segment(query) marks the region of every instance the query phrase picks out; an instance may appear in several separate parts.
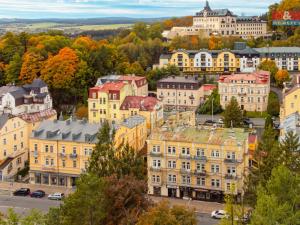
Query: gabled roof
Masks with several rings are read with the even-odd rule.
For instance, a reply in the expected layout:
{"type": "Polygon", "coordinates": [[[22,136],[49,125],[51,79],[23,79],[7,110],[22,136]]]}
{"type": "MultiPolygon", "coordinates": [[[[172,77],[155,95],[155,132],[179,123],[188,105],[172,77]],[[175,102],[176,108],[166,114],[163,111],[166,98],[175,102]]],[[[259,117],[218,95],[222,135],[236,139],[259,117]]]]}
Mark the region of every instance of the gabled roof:
{"type": "Polygon", "coordinates": [[[6,123],[9,119],[9,114],[5,114],[7,113],[0,115],[0,129],[2,129],[2,128],[6,123]]]}
{"type": "Polygon", "coordinates": [[[110,82],[102,84],[102,85],[91,88],[90,90],[101,92],[104,92],[109,93],[109,91],[120,91],[126,84],[123,82],[119,81],[117,82],[110,82]]]}
{"type": "Polygon", "coordinates": [[[39,79],[34,79],[32,83],[30,84],[24,85],[24,88],[38,88],[47,87],[47,84],[42,80],[38,78],[39,79]]]}
{"type": "Polygon", "coordinates": [[[127,110],[131,108],[140,109],[138,110],[145,111],[152,111],[156,108],[155,107],[159,102],[159,100],[153,97],[134,96],[127,96],[120,107],[121,110],[127,110]]]}
{"type": "Polygon", "coordinates": [[[132,116],[124,120],[121,124],[121,126],[124,126],[130,128],[130,129],[137,126],[137,125],[141,124],[145,122],[145,118],[144,117],[139,115],[134,115],[136,116],[132,116]]]}

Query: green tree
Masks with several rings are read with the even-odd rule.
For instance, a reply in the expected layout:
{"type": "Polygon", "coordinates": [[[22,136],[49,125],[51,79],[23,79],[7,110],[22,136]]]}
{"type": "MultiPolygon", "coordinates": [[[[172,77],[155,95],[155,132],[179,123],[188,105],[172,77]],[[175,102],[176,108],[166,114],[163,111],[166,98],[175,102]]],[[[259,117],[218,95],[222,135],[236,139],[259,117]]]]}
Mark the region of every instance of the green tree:
{"type": "Polygon", "coordinates": [[[266,187],[260,186],[257,191],[257,203],[254,210],[251,221],[251,225],[263,225],[286,224],[300,224],[300,212],[298,207],[300,203],[300,179],[299,175],[292,172],[282,165],[278,167],[273,169],[271,177],[267,183],[266,187]]]}
{"type": "Polygon", "coordinates": [[[271,81],[274,82],[275,82],[275,76],[278,71],[278,68],[275,62],[276,61],[270,60],[264,60],[266,61],[262,61],[258,67],[260,70],[269,71],[271,76],[271,81]]]}
{"type": "Polygon", "coordinates": [[[43,213],[36,209],[32,209],[34,210],[31,210],[29,214],[23,218],[21,220],[21,225],[45,225],[45,217],[43,213]]]}
{"type": "Polygon", "coordinates": [[[223,115],[225,127],[232,127],[230,126],[237,127],[241,127],[242,125],[243,119],[243,115],[242,110],[241,110],[237,101],[233,96],[232,98],[226,107],[223,113],[223,115]]]}
{"type": "Polygon", "coordinates": [[[211,114],[212,112],[212,105],[213,107],[213,114],[217,114],[222,112],[222,108],[220,102],[220,96],[217,89],[215,89],[203,105],[200,106],[198,110],[198,113],[203,114],[211,114]]]}
{"type": "Polygon", "coordinates": [[[267,129],[269,127],[273,127],[273,123],[272,116],[269,114],[268,114],[265,120],[265,129],[267,129]]]}
{"type": "Polygon", "coordinates": [[[276,93],[272,91],[269,94],[268,99],[268,103],[267,110],[268,114],[270,114],[272,116],[277,116],[279,115],[280,107],[279,99],[276,93]]]}
{"type": "Polygon", "coordinates": [[[9,63],[5,70],[6,82],[9,83],[17,83],[18,81],[18,77],[19,77],[22,65],[22,59],[18,53],[17,53],[13,56],[12,60],[9,63]]]}
{"type": "Polygon", "coordinates": [[[289,131],[285,136],[283,140],[281,141],[280,145],[281,153],[280,162],[287,167],[292,171],[295,171],[300,172],[300,150],[299,152],[300,147],[299,136],[292,131],[289,131]]]}
{"type": "Polygon", "coordinates": [[[138,221],[137,225],[146,225],[144,224],[151,225],[196,225],[197,222],[196,219],[194,212],[181,206],[176,206],[170,207],[170,206],[169,202],[165,201],[163,201],[151,208],[140,217],[138,221]]]}

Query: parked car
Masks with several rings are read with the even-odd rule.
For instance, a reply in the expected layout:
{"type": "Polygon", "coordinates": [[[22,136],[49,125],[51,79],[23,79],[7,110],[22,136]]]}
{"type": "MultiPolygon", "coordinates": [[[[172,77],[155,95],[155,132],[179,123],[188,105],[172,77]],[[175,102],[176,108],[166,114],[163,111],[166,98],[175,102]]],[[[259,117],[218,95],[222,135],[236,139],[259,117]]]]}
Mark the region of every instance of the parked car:
{"type": "Polygon", "coordinates": [[[13,195],[16,196],[26,196],[30,194],[30,189],[28,188],[21,188],[13,192],[13,195]]]}
{"type": "Polygon", "coordinates": [[[247,126],[251,124],[253,125],[253,122],[248,118],[244,118],[243,121],[244,125],[248,125],[247,126]]]}
{"type": "Polygon", "coordinates": [[[207,125],[212,125],[216,123],[215,121],[211,120],[206,120],[204,124],[207,125]]]}
{"type": "Polygon", "coordinates": [[[29,195],[32,197],[37,198],[43,198],[45,196],[45,192],[42,190],[37,190],[33,192],[29,195]]]}
{"type": "Polygon", "coordinates": [[[48,195],[48,199],[53,200],[62,200],[64,197],[64,193],[52,193],[54,194],[50,194],[48,195]]]}
{"type": "Polygon", "coordinates": [[[214,210],[211,214],[211,218],[218,219],[222,219],[226,217],[227,215],[226,211],[222,210],[216,210],[215,212],[214,210]]]}

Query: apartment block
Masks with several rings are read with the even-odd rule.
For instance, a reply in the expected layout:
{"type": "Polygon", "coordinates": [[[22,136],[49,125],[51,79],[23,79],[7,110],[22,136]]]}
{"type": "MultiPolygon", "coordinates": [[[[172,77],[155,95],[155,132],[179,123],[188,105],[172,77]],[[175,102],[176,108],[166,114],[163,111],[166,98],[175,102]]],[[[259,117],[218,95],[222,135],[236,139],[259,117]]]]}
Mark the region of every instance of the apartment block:
{"type": "Polygon", "coordinates": [[[224,195],[233,189],[235,194],[240,198],[243,193],[243,186],[244,180],[247,175],[249,166],[248,143],[248,132],[242,129],[196,127],[178,126],[174,129],[163,127],[154,131],[147,140],[148,154],[148,189],[150,195],[183,198],[190,198],[199,200],[216,201],[222,201],[224,195]]]}
{"type": "Polygon", "coordinates": [[[233,96],[238,102],[242,110],[262,112],[267,110],[268,101],[268,97],[270,90],[270,73],[265,71],[258,71],[253,73],[247,74],[242,74],[224,75],[219,78],[218,87],[219,92],[220,96],[220,103],[223,109],[225,109],[227,104],[228,104],[233,96]]]}

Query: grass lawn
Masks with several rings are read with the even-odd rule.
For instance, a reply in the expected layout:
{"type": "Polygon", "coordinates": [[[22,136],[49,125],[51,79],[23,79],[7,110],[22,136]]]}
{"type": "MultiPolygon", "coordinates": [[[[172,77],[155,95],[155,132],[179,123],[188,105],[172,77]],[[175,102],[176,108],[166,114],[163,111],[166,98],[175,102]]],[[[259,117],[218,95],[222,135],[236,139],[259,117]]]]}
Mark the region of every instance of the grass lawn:
{"type": "Polygon", "coordinates": [[[246,117],[253,118],[266,118],[268,114],[267,112],[255,112],[247,111],[246,113],[246,117]]]}

